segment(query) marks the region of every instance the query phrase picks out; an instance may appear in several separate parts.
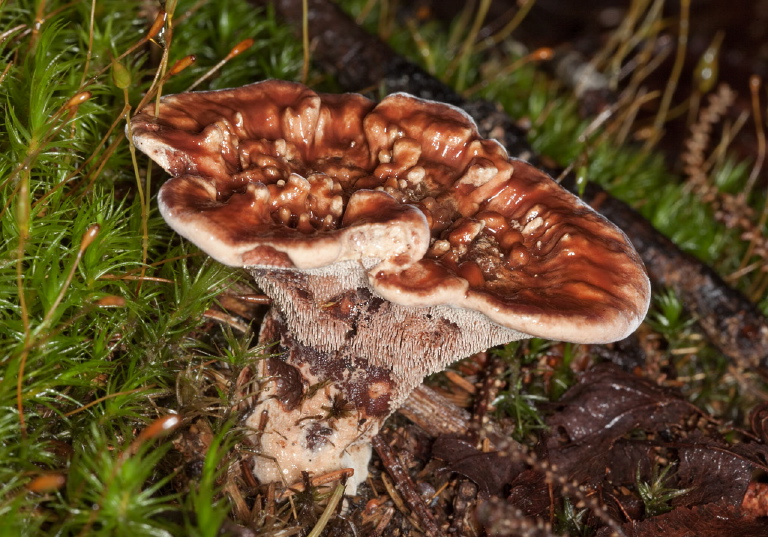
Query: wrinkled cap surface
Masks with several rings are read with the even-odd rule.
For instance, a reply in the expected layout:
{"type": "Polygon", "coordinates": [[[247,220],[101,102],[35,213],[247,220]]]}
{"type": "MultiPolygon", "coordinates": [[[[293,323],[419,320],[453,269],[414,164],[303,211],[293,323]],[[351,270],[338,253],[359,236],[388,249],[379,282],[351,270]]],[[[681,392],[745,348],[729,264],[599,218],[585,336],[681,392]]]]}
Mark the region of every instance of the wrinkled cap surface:
{"type": "Polygon", "coordinates": [[[271,80],[229,90],[171,95],[162,99],[157,118],[152,104],[132,119],[134,143],[173,176],[159,191],[159,210],[172,227],[223,264],[296,270],[343,267],[358,259],[373,292],[394,303],[414,307],[444,305],[482,312],[491,322],[535,336],[577,342],[607,342],[626,337],[642,320],[647,310],[651,288],[640,259],[622,232],[529,163],[511,159],[497,142],[480,138],[473,120],[458,108],[394,93],[377,104],[361,96],[320,94],[296,83],[271,80]]]}

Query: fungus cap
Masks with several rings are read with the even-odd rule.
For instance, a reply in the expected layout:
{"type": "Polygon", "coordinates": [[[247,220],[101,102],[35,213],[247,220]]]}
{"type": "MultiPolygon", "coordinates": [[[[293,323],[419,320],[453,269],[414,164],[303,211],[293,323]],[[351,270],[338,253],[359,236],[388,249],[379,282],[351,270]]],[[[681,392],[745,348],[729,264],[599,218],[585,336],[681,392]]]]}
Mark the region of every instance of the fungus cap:
{"type": "Polygon", "coordinates": [[[133,142],[173,176],[159,191],[159,208],[171,227],[222,263],[259,269],[339,271],[338,278],[349,278],[350,262],[366,273],[371,292],[395,304],[411,307],[446,306],[480,312],[491,323],[533,336],[574,342],[597,343],[619,340],[635,330],[647,311],[651,288],[641,261],[623,233],[542,172],[522,161],[510,159],[499,143],[481,138],[472,119],[458,108],[397,93],[376,104],[357,94],[319,94],[297,83],[269,80],[235,89],[172,95],[162,98],[157,118],[151,105],[132,118],[133,142]]]}
{"type": "Polygon", "coordinates": [[[274,302],[261,327],[260,343],[278,342],[276,354],[258,362],[257,375],[263,382],[245,424],[252,428],[260,455],[253,472],[261,482],[299,480],[303,471],[327,472],[352,466],[355,475],[346,484],[350,493],[366,478],[371,438],[384,420],[426,376],[471,353],[531,335],[580,343],[619,340],[637,327],[647,310],[650,288],[642,263],[622,232],[528,163],[511,159],[497,142],[481,139],[471,118],[455,107],[395,93],[377,105],[359,95],[320,95],[294,82],[267,81],[231,90],[173,95],[162,98],[157,118],[151,105],[132,118],[133,142],[174,176],[159,189],[159,211],[173,228],[224,264],[246,267],[274,302]]]}

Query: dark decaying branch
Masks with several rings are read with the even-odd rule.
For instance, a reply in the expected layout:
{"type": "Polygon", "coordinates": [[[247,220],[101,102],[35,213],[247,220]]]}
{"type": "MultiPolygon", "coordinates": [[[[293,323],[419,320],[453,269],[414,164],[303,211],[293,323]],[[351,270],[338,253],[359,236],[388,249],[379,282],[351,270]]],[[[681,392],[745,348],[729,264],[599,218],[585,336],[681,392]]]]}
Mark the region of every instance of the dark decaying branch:
{"type": "MultiPolygon", "coordinates": [[[[693,257],[683,252],[638,213],[594,184],[585,192],[585,200],[620,227],[629,237],[645,262],[654,285],[668,287],[678,294],[687,308],[696,318],[711,343],[732,360],[743,366],[768,366],[768,322],[755,306],[740,293],[729,286],[709,267],[693,257]]],[[[344,88],[350,91],[363,91],[382,86],[386,93],[403,91],[425,98],[450,103],[464,108],[477,122],[483,136],[495,137],[504,144],[510,154],[536,162],[536,156],[512,120],[491,103],[483,101],[466,101],[451,88],[411,62],[401,57],[379,39],[367,33],[331,2],[323,0],[309,0],[309,24],[314,61],[333,74],[344,88]]],[[[302,26],[302,0],[276,0],[272,2],[280,16],[298,28],[302,26]]],[[[255,4],[263,4],[266,0],[250,0],[255,4]]]]}
{"type": "Polygon", "coordinates": [[[425,534],[429,537],[440,537],[444,535],[433,515],[422,498],[417,492],[408,473],[402,465],[396,454],[380,434],[372,437],[372,444],[395,483],[398,491],[402,494],[407,504],[420,524],[425,534]]]}
{"type": "Polygon", "coordinates": [[[702,329],[713,344],[727,356],[740,365],[766,367],[768,363],[768,324],[757,308],[740,293],[725,283],[714,270],[694,257],[682,251],[667,238],[659,232],[645,219],[623,202],[609,195],[596,185],[589,185],[582,198],[624,231],[642,257],[654,285],[671,288],[680,296],[687,309],[695,315],[702,329]]]}

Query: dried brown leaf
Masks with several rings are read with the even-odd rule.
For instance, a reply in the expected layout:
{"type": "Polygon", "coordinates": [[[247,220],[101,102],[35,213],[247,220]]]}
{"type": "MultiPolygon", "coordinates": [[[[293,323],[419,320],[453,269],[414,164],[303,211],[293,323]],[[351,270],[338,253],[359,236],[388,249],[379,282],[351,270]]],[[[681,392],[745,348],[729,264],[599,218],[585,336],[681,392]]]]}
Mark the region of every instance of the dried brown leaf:
{"type": "MultiPolygon", "coordinates": [[[[768,537],[768,520],[742,514],[738,509],[717,504],[708,504],[691,508],[681,507],[670,512],[645,521],[628,523],[622,527],[627,537],[720,537],[726,535],[730,537],[768,537]]],[[[606,537],[611,534],[610,528],[603,528],[597,533],[597,537],[606,537]]]]}
{"type": "Polygon", "coordinates": [[[628,474],[632,475],[648,449],[647,438],[668,436],[670,428],[680,428],[687,419],[699,411],[676,392],[657,385],[649,380],[632,375],[611,364],[600,364],[580,376],[578,383],[566,392],[558,404],[559,410],[547,420],[550,430],[544,440],[551,462],[564,475],[583,483],[597,484],[603,481],[610,468],[623,466],[620,479],[626,480],[628,474]],[[641,446],[631,446],[618,441],[633,432],[640,432],[637,441],[641,446]],[[628,460],[627,452],[633,455],[628,460]],[[627,460],[632,461],[627,468],[627,460]]]}
{"type": "Polygon", "coordinates": [[[432,455],[446,462],[446,470],[455,472],[471,480],[478,485],[481,493],[492,496],[501,495],[504,491],[505,486],[523,469],[523,465],[513,462],[510,457],[506,457],[494,452],[483,452],[477,449],[474,444],[457,435],[442,435],[435,440],[432,449],[432,455]]]}
{"type": "Polygon", "coordinates": [[[699,442],[679,449],[679,467],[677,475],[677,489],[691,489],[688,493],[674,500],[672,504],[690,507],[712,503],[737,506],[741,504],[752,475],[753,464],[730,451],[726,444],[715,439],[700,437],[699,442]]]}

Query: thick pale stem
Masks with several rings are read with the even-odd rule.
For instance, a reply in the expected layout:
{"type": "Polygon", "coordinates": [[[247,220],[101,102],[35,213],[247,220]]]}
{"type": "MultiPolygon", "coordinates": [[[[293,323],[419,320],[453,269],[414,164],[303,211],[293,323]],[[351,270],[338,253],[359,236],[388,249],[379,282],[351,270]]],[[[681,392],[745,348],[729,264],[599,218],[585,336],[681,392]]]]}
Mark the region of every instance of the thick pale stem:
{"type": "Polygon", "coordinates": [[[348,486],[349,494],[366,478],[371,438],[389,414],[396,409],[427,374],[441,370],[456,359],[523,335],[501,327],[490,331],[494,336],[479,337],[480,330],[473,324],[483,322],[487,334],[488,322],[475,315],[443,307],[422,308],[398,306],[373,295],[368,286],[364,271],[358,267],[354,270],[341,270],[336,276],[321,272],[310,274],[286,270],[251,270],[261,289],[273,298],[273,308],[263,323],[260,338],[262,344],[277,343],[273,350],[275,354],[261,363],[262,389],[247,424],[254,431],[260,454],[255,464],[255,475],[263,482],[280,481],[288,485],[300,479],[302,470],[320,474],[343,468],[354,468],[355,474],[348,486]]]}
{"type": "Polygon", "coordinates": [[[276,354],[261,362],[260,375],[264,383],[247,425],[257,432],[255,436],[260,455],[256,460],[254,475],[263,483],[277,481],[289,485],[299,480],[303,470],[317,475],[343,468],[353,468],[354,474],[347,484],[347,492],[353,495],[358,484],[366,478],[371,451],[370,440],[389,413],[390,396],[393,386],[392,375],[385,369],[372,366],[365,361],[339,353],[320,351],[296,341],[282,318],[273,309],[264,321],[260,340],[264,343],[280,342],[272,349],[276,354]]]}

